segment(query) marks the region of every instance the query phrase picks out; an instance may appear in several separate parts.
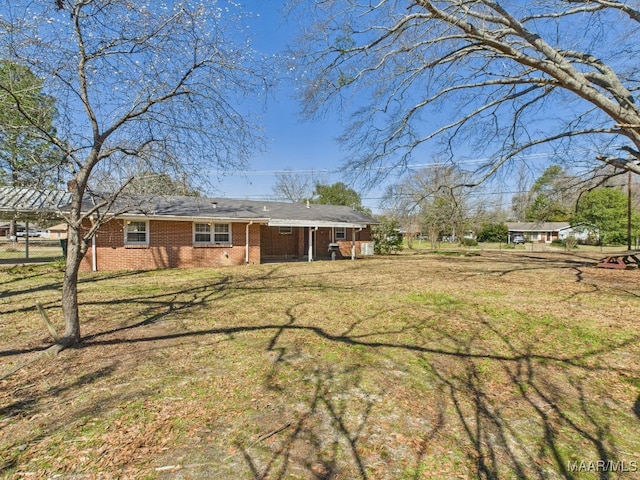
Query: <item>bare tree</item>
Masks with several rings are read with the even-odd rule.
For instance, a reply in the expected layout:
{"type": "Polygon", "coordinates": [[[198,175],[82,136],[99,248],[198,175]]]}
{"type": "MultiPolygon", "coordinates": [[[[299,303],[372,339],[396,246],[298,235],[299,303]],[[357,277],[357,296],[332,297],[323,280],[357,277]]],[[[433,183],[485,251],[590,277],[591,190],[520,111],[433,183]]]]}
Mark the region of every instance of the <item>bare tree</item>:
{"type": "Polygon", "coordinates": [[[285,171],[276,174],[276,182],[272,188],[273,193],[277,198],[284,199],[289,202],[298,203],[311,198],[313,191],[313,178],[303,173],[296,173],[292,171],[285,171]]]}
{"type": "Polygon", "coordinates": [[[511,208],[514,220],[518,222],[524,222],[526,219],[526,214],[532,202],[532,194],[530,191],[531,185],[530,172],[526,169],[524,164],[521,164],[516,173],[516,183],[515,181],[516,190],[511,199],[511,208]]]}
{"type": "Polygon", "coordinates": [[[385,197],[393,207],[396,217],[400,222],[405,224],[405,229],[409,231],[409,226],[420,222],[422,231],[426,233],[434,244],[440,236],[449,237],[453,240],[460,238],[470,225],[474,210],[483,207],[479,204],[472,206],[470,198],[470,188],[463,186],[466,182],[467,174],[454,166],[448,165],[435,165],[437,166],[422,169],[407,175],[387,190],[385,197]]]}
{"type": "MultiPolygon", "coordinates": [[[[207,165],[226,168],[242,167],[259,137],[242,102],[247,95],[261,92],[268,76],[259,70],[242,28],[240,7],[232,3],[189,0],[179,2],[159,3],[148,0],[71,0],[43,2],[16,0],[4,5],[0,23],[0,57],[29,67],[43,82],[43,89],[56,98],[59,114],[56,134],[42,130],[42,135],[62,152],[72,188],[72,199],[68,211],[62,212],[69,225],[67,260],[63,284],[62,303],[66,326],[61,348],[81,339],[77,292],[78,270],[91,238],[107,214],[114,213],[115,195],[103,195],[92,207],[82,203],[91,186],[91,178],[99,171],[142,160],[163,172],[162,163],[178,164],[183,171],[201,171],[207,165]]],[[[36,126],[25,107],[16,101],[15,108],[36,126]]]]}
{"type": "MultiPolygon", "coordinates": [[[[408,164],[410,158],[439,147],[453,159],[484,159],[471,183],[477,184],[514,160],[524,161],[545,152],[556,162],[574,162],[592,172],[597,159],[640,174],[640,112],[634,97],[640,84],[638,27],[640,22],[640,10],[617,0],[540,0],[535,2],[478,0],[418,1],[381,0],[373,3],[354,0],[326,0],[313,2],[304,18],[315,17],[316,27],[307,29],[306,38],[296,56],[303,68],[300,79],[305,81],[304,103],[310,116],[337,104],[354,115],[342,139],[348,149],[348,166],[371,179],[408,164]]],[[[308,2],[299,2],[302,9],[308,2]]]]}

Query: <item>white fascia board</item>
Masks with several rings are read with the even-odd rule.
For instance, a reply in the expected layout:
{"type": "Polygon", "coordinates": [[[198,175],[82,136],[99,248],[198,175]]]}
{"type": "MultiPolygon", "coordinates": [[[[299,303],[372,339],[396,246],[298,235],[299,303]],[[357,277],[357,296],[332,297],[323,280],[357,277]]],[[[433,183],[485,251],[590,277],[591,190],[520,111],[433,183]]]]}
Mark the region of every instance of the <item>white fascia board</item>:
{"type": "Polygon", "coordinates": [[[279,227],[320,227],[327,228],[334,227],[357,228],[366,228],[368,224],[334,221],[323,221],[301,220],[273,219],[269,219],[268,226],[279,227]]]}

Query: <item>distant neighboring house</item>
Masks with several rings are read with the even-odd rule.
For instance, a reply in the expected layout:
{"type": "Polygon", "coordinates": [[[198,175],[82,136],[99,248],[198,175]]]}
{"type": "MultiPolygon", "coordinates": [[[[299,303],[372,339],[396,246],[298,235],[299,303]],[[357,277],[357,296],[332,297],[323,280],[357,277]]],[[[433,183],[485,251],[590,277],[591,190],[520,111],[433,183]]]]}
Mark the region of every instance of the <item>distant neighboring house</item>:
{"type": "Polygon", "coordinates": [[[575,225],[573,225],[559,231],[559,239],[564,240],[569,237],[573,237],[580,243],[587,243],[596,242],[599,238],[599,230],[597,226],[582,222],[575,225]]]}
{"type": "Polygon", "coordinates": [[[58,239],[62,240],[67,238],[67,234],[68,226],[66,223],[62,223],[49,227],[46,231],[46,237],[52,239],[58,239]]]}
{"type": "Polygon", "coordinates": [[[507,222],[507,226],[509,231],[509,238],[513,238],[513,235],[519,234],[523,235],[528,242],[541,243],[551,243],[555,240],[560,239],[560,232],[570,227],[569,222],[507,222]]]}
{"type": "Polygon", "coordinates": [[[527,241],[537,243],[551,243],[555,240],[563,240],[570,236],[572,236],[580,242],[585,242],[591,239],[598,234],[596,227],[583,223],[573,226],[566,222],[507,222],[510,238],[517,234],[523,235],[527,241]]]}
{"type": "MultiPolygon", "coordinates": [[[[330,258],[334,255],[351,258],[370,251],[362,246],[371,242],[370,226],[378,223],[369,216],[346,206],[222,199],[178,196],[137,196],[128,198],[122,197],[113,208],[124,213],[115,214],[99,228],[81,264],[82,270],[144,270],[162,268],[210,267],[227,265],[258,264],[269,260],[330,258]]],[[[3,191],[4,187],[0,191],[0,213],[35,215],[38,210],[25,208],[18,192],[3,191]]],[[[29,204],[45,206],[43,202],[31,198],[29,204]]],[[[87,199],[87,210],[92,207],[91,199],[87,199]]],[[[25,191],[23,195],[33,195],[31,191],[25,191]]],[[[64,210],[64,205],[58,204],[57,208],[64,210]]]]}

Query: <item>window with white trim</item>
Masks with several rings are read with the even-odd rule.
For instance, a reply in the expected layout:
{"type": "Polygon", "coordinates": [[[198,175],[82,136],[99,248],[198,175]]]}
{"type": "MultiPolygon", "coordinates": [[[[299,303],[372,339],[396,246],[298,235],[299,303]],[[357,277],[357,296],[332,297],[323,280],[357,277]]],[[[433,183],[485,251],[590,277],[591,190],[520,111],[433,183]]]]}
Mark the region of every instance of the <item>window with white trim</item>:
{"type": "Polygon", "coordinates": [[[125,226],[125,244],[130,245],[144,245],[149,243],[149,221],[126,221],[125,226]]]}
{"type": "Polygon", "coordinates": [[[214,227],[213,232],[214,237],[213,239],[214,243],[231,243],[231,229],[230,224],[214,224],[213,227],[214,227]]]}
{"type": "Polygon", "coordinates": [[[231,244],[231,224],[194,223],[194,244],[231,244]]]}
{"type": "Polygon", "coordinates": [[[194,243],[211,243],[211,225],[207,223],[194,223],[194,243]]]}
{"type": "Polygon", "coordinates": [[[335,230],[335,240],[346,240],[346,228],[344,227],[336,227],[335,230]]]}

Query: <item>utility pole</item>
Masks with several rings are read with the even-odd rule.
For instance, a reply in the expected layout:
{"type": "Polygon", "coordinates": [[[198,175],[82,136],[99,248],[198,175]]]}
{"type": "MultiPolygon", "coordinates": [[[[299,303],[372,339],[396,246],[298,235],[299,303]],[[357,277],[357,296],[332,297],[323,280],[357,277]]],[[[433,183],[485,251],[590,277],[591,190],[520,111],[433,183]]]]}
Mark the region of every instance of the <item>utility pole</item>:
{"type": "Polygon", "coordinates": [[[631,214],[632,210],[631,194],[631,190],[632,174],[631,170],[628,170],[628,179],[627,192],[628,196],[627,201],[627,243],[628,251],[632,251],[632,218],[631,214]]]}

